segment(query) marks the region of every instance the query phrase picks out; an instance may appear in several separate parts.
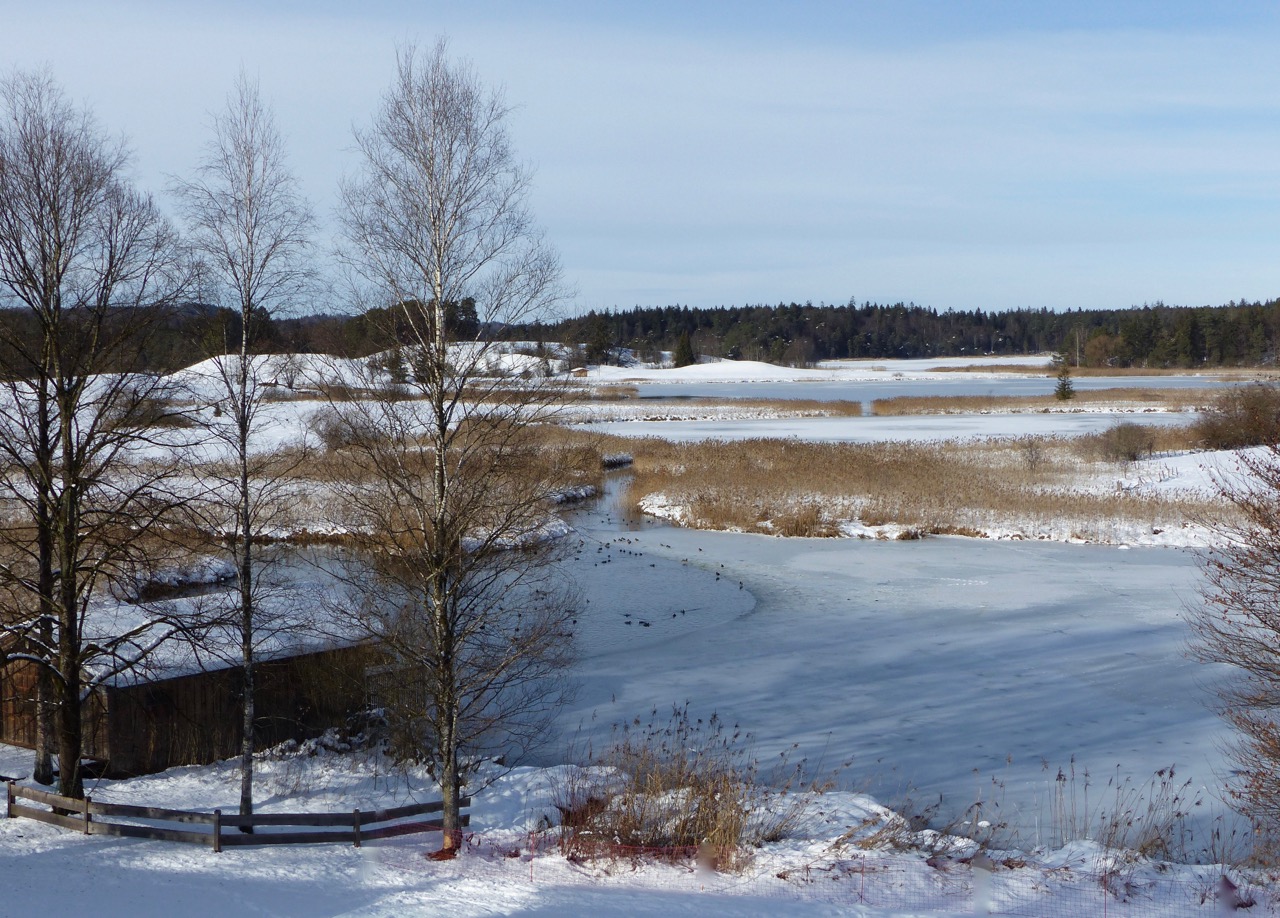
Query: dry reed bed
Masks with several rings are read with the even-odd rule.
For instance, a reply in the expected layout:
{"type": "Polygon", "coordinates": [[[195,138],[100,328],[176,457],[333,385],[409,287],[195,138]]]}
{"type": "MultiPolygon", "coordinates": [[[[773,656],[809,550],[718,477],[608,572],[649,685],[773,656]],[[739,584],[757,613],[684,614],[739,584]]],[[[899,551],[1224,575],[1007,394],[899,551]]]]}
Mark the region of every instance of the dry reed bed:
{"type": "Polygon", "coordinates": [[[706,398],[671,400],[654,400],[660,404],[695,404],[701,406],[726,406],[757,411],[771,411],[783,416],[860,417],[863,413],[862,401],[845,400],[734,398],[726,398],[706,398]]]}
{"type": "Polygon", "coordinates": [[[904,396],[873,401],[870,413],[875,416],[901,416],[905,415],[1052,412],[1067,412],[1096,409],[1102,406],[1122,411],[1190,412],[1202,410],[1220,394],[1220,390],[1200,389],[1151,389],[1130,387],[1080,391],[1069,401],[1058,400],[1051,392],[1036,396],[1006,396],[986,395],[964,396],[904,396]]]}
{"type": "MultiPolygon", "coordinates": [[[[1207,378],[1223,378],[1236,380],[1273,379],[1280,375],[1280,370],[1260,367],[1216,367],[1211,369],[1195,370],[1183,368],[1105,367],[1084,367],[1070,366],[1071,376],[1092,377],[1152,377],[1191,376],[1207,378]]],[[[931,373],[1016,374],[1020,375],[1054,377],[1057,372],[1049,358],[1041,365],[1014,364],[996,365],[935,366],[925,371],[931,373]]]]}
{"type": "Polygon", "coordinates": [[[897,525],[910,535],[931,534],[988,535],[993,529],[1056,533],[1093,541],[1112,541],[1118,527],[1164,529],[1217,518],[1224,510],[1217,502],[1189,497],[1152,497],[1121,491],[1098,493],[1080,488],[1081,478],[1102,472],[1119,473],[1119,465],[1096,457],[1102,446],[1097,438],[1025,438],[964,443],[927,443],[830,444],[758,439],[731,443],[675,443],[654,439],[631,441],[634,474],[627,500],[635,506],[647,495],[659,494],[689,509],[688,524],[697,528],[730,529],[799,536],[839,536],[842,521],[859,520],[866,526],[897,525]]]}
{"type": "MultiPolygon", "coordinates": [[[[272,483],[271,516],[280,540],[300,544],[343,541],[340,496],[346,486],[369,482],[372,474],[367,463],[352,462],[352,445],[336,441],[328,445],[286,448],[255,459],[254,479],[272,483]]],[[[520,432],[518,446],[512,446],[509,462],[519,464],[519,473],[542,488],[549,483],[564,493],[591,488],[598,492],[604,484],[605,457],[626,452],[629,440],[547,424],[535,424],[520,432]]],[[[224,478],[234,470],[226,464],[216,462],[192,468],[192,473],[205,479],[224,478]]],[[[407,457],[413,462],[426,462],[430,455],[424,443],[422,454],[407,457]]]]}
{"type": "Polygon", "coordinates": [[[668,420],[727,419],[756,417],[779,418],[840,417],[861,417],[863,412],[861,402],[840,400],[828,401],[809,399],[698,398],[644,399],[612,403],[580,402],[565,405],[561,411],[561,419],[573,423],[588,423],[631,420],[640,421],[668,420]]]}

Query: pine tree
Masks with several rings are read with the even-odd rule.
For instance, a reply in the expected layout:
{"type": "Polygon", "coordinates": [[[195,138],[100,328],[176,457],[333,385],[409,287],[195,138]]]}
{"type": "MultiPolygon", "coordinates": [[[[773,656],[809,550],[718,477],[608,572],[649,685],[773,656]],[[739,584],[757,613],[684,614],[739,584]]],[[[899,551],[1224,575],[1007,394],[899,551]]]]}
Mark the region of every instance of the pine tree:
{"type": "Polygon", "coordinates": [[[692,346],[689,334],[686,332],[681,334],[677,342],[673,357],[673,365],[676,367],[688,366],[697,362],[697,357],[692,346]]]}
{"type": "Polygon", "coordinates": [[[1062,402],[1075,398],[1075,391],[1070,376],[1070,367],[1066,360],[1059,355],[1055,355],[1054,362],[1058,365],[1057,380],[1054,392],[1055,397],[1062,402]]]}

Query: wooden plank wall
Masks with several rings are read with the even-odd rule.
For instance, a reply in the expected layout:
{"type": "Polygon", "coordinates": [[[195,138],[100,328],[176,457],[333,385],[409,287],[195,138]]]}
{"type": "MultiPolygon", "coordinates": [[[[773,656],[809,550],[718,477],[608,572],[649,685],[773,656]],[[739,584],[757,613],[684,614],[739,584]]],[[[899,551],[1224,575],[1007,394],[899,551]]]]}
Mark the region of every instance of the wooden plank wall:
{"type": "MultiPolygon", "coordinates": [[[[112,778],[151,773],[181,764],[206,764],[238,754],[241,734],[239,668],[229,668],[134,685],[104,687],[92,695],[84,711],[85,756],[105,763],[105,773],[112,778]]],[[[365,671],[375,653],[363,646],[305,654],[259,664],[258,677],[256,743],[259,748],[316,735],[343,722],[366,704],[365,671]]],[[[12,664],[0,669],[0,741],[31,748],[35,740],[35,670],[31,664],[12,664]]]]}
{"type": "MultiPolygon", "coordinates": [[[[133,686],[113,687],[106,692],[109,730],[109,775],[118,776],[150,773],[180,764],[205,764],[238,755],[241,740],[240,669],[231,668],[133,686]]],[[[258,748],[316,735],[331,727],[340,726],[365,704],[365,668],[372,654],[367,649],[358,647],[312,653],[258,664],[255,741],[258,748]]]]}

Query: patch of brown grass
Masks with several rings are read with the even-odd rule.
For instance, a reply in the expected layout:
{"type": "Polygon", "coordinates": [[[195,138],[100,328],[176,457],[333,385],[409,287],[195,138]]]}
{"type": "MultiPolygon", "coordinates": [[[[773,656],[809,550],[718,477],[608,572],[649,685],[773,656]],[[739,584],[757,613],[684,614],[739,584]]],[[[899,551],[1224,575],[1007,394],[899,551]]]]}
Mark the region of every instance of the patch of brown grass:
{"type": "Polygon", "coordinates": [[[554,804],[561,814],[560,839],[562,851],[572,860],[656,858],[677,861],[693,861],[703,868],[732,871],[746,866],[755,847],[788,837],[828,785],[804,780],[805,762],[793,760],[790,749],[762,763],[752,751],[752,737],[713,713],[705,719],[692,716],[687,703],[674,706],[665,719],[655,708],[646,724],[639,717],[615,726],[610,743],[598,754],[588,750],[588,768],[568,768],[553,788],[554,804]]]}
{"type": "MultiPolygon", "coordinates": [[[[1006,396],[986,395],[964,396],[907,396],[875,400],[870,411],[875,416],[895,416],[933,414],[968,414],[1049,411],[1063,411],[1065,406],[1048,390],[1043,396],[1006,396]]],[[[1077,391],[1065,410],[1076,411],[1088,406],[1106,405],[1132,411],[1197,411],[1212,403],[1218,392],[1206,389],[1109,388],[1099,390],[1077,391]]]]}
{"type": "Polygon", "coordinates": [[[635,459],[628,498],[633,505],[647,494],[661,493],[674,502],[689,505],[694,527],[804,536],[837,536],[842,521],[857,519],[867,526],[895,525],[927,534],[979,534],[1018,522],[1088,535],[1102,532],[1114,520],[1168,529],[1189,520],[1211,519],[1223,509],[1214,503],[1186,498],[1141,496],[1126,492],[1092,493],[1074,487],[1080,476],[1092,472],[1116,473],[1116,464],[1100,456],[1091,442],[1051,437],[959,443],[831,444],[759,439],[730,443],[673,443],[656,439],[634,440],[630,447],[635,459]],[[1028,460],[1027,441],[1034,441],[1035,462],[1028,460]]]}
{"type": "Polygon", "coordinates": [[[634,384],[593,384],[591,385],[575,385],[575,389],[580,390],[582,400],[595,401],[616,401],[634,399],[639,396],[639,386],[634,384]]]}
{"type": "Polygon", "coordinates": [[[1046,357],[1043,364],[984,364],[980,363],[960,366],[939,366],[928,368],[927,372],[934,373],[990,373],[1017,374],[1037,376],[1043,375],[1052,377],[1056,371],[1052,369],[1052,361],[1046,357]]]}
{"type": "MultiPolygon", "coordinates": [[[[350,537],[331,527],[343,524],[338,506],[345,487],[370,482],[376,474],[367,461],[353,461],[350,444],[336,443],[333,448],[289,449],[254,458],[254,479],[277,482],[274,500],[280,506],[281,537],[263,541],[281,541],[294,545],[345,544],[350,537]]],[[[518,481],[535,482],[534,486],[553,494],[584,486],[603,487],[606,470],[605,456],[615,458],[629,449],[630,440],[550,425],[533,425],[521,434],[519,449],[513,449],[507,463],[518,465],[518,481]]],[[[192,470],[200,477],[225,479],[235,471],[225,464],[211,463],[192,470]]],[[[414,461],[428,461],[430,454],[425,452],[414,461]]]]}
{"type": "Polygon", "coordinates": [[[863,413],[863,402],[851,400],[790,399],[776,398],[694,397],[690,398],[645,398],[640,402],[659,411],[667,407],[677,414],[695,413],[702,409],[730,409],[753,410],[774,412],[781,416],[861,417],[863,413]]]}
{"type": "MultiPolygon", "coordinates": [[[[1280,370],[1260,367],[1216,367],[1211,369],[1193,370],[1181,368],[1105,367],[1070,366],[1071,376],[1094,377],[1116,377],[1199,376],[1209,378],[1249,379],[1254,378],[1273,378],[1280,374],[1280,370]]],[[[927,369],[932,373],[995,373],[1053,377],[1057,371],[1047,357],[1042,365],[1009,364],[999,365],[981,363],[962,366],[938,366],[927,369]]]]}
{"type": "Polygon", "coordinates": [[[862,401],[840,400],[787,399],[774,399],[747,399],[705,400],[711,403],[726,404],[738,407],[776,411],[780,414],[795,414],[811,416],[848,417],[861,417],[863,413],[862,401]]]}

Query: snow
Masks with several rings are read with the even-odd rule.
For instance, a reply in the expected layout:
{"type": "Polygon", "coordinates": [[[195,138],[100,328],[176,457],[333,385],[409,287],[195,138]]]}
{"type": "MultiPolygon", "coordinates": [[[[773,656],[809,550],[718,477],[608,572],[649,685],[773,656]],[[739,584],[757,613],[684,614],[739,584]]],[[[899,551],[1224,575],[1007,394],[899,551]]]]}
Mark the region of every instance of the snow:
{"type": "Polygon", "coordinates": [[[587,429],[618,436],[631,437],[653,436],[683,442],[714,440],[726,442],[762,438],[791,438],[813,442],[852,443],[933,441],[1025,436],[1072,436],[1103,431],[1121,421],[1148,424],[1185,422],[1190,416],[1163,414],[1129,414],[1102,410],[1094,412],[1018,414],[893,416],[887,417],[756,417],[702,418],[695,420],[659,420],[643,422],[609,421],[584,424],[587,429]]]}
{"type": "Polygon", "coordinates": [[[931,379],[940,375],[955,376],[955,369],[973,367],[978,372],[997,376],[1023,375],[1008,372],[1010,367],[1047,368],[1050,362],[1049,354],[1011,357],[929,358],[902,360],[851,360],[825,361],[815,368],[796,368],[745,360],[708,360],[684,367],[590,367],[587,379],[598,382],[656,383],[684,382],[689,383],[711,382],[730,383],[755,382],[808,382],[870,380],[893,378],[931,379]]]}
{"type": "MultiPolygon", "coordinates": [[[[459,860],[441,865],[420,856],[436,839],[402,838],[355,848],[331,845],[212,852],[166,843],[81,835],[23,820],[0,820],[0,915],[95,910],[110,914],[457,915],[734,914],[946,915],[974,913],[976,886],[1008,914],[1180,914],[1213,914],[1186,905],[1214,885],[1218,870],[1132,862],[1116,873],[1132,890],[1129,903],[1108,895],[1095,874],[1111,853],[1084,839],[1054,850],[1045,818],[1058,766],[1090,767],[1098,785],[1115,769],[1139,782],[1172,763],[1203,797],[1199,829],[1227,812],[1217,795],[1228,731],[1211,712],[1207,681],[1218,673],[1186,659],[1183,611],[1197,596],[1198,558],[1166,547],[1203,544],[1204,534],[1186,526],[1144,535],[1114,524],[1116,547],[1037,541],[1044,531],[1010,520],[987,540],[941,538],[898,543],[893,528],[845,526],[849,539],[810,540],[674,529],[628,519],[607,501],[568,517],[577,541],[571,568],[579,584],[577,694],[545,750],[476,796],[470,845],[459,860]],[[793,745],[828,769],[852,762],[795,836],[761,850],[745,874],[721,876],[663,864],[602,866],[569,862],[533,832],[552,808],[550,789],[573,743],[601,739],[613,723],[682,701],[746,726],[763,756],[793,745]],[[898,803],[907,791],[961,810],[980,796],[1019,828],[1023,867],[1000,867],[987,876],[952,852],[930,864],[924,851],[832,845],[851,828],[862,837],[894,820],[876,801],[898,803]]],[[[611,433],[723,439],[768,435],[861,442],[1085,432],[1135,417],[1112,412],[895,418],[749,416],[731,406],[681,421],[598,423],[611,433]]],[[[435,794],[425,774],[396,774],[371,755],[309,746],[296,754],[263,757],[260,808],[277,811],[373,809],[435,794]]],[[[725,361],[674,370],[599,368],[587,382],[712,383],[732,397],[735,382],[776,382],[803,399],[807,382],[899,380],[930,389],[952,361],[838,362],[807,371],[725,361]]],[[[239,778],[231,762],[92,786],[94,798],[202,809],[234,806],[239,778]]],[[[1235,467],[1233,452],[1160,456],[1077,484],[1084,489],[1207,495],[1235,467]]],[[[254,447],[265,452],[299,442],[323,402],[301,399],[266,403],[269,423],[254,447]]],[[[217,394],[209,364],[179,373],[199,412],[211,414],[217,394]]],[[[30,771],[30,752],[0,745],[0,774],[21,777],[30,771]]],[[[315,571],[290,588],[313,604],[333,586],[315,571]]],[[[648,495],[645,511],[674,518],[688,510],[664,495],[648,495]]],[[[263,357],[260,377],[279,383],[297,368],[263,357]]],[[[334,364],[307,359],[292,384],[300,396],[306,373],[332,373],[334,364]]],[[[217,578],[213,567],[171,574],[176,582],[217,578]]],[[[996,380],[1013,360],[992,357],[987,375],[996,380]]],[[[1138,415],[1141,423],[1169,422],[1170,416],[1138,415]]],[[[157,661],[181,671],[182,658],[157,661]]]]}
{"type": "MultiPolygon", "coordinates": [[[[741,873],[713,873],[685,863],[569,860],[557,850],[553,832],[540,831],[552,804],[561,769],[516,768],[475,796],[467,840],[458,859],[442,863],[424,858],[439,836],[426,835],[367,842],[361,848],[338,844],[225,849],[221,854],[193,845],[84,835],[23,819],[0,820],[0,862],[4,866],[1,911],[8,916],[82,912],[88,902],[101,914],[216,916],[245,912],[269,916],[539,915],[822,915],[883,916],[1044,913],[1130,915],[1213,915],[1213,903],[1197,908],[1197,900],[1213,887],[1222,870],[1126,861],[1090,841],[1076,841],[1058,849],[984,853],[956,838],[910,831],[897,816],[861,793],[831,792],[814,797],[790,837],[757,849],[741,873]],[[1113,875],[1110,892],[1096,877],[1108,868],[1113,875]]],[[[259,812],[345,812],[391,806],[434,796],[434,786],[417,768],[398,773],[366,751],[337,751],[322,743],[259,756],[259,786],[266,798],[259,812]]],[[[99,781],[89,789],[95,800],[208,811],[234,800],[239,777],[230,762],[123,781],[99,781]]],[[[21,757],[12,747],[0,746],[0,768],[9,773],[21,757]]]]}

